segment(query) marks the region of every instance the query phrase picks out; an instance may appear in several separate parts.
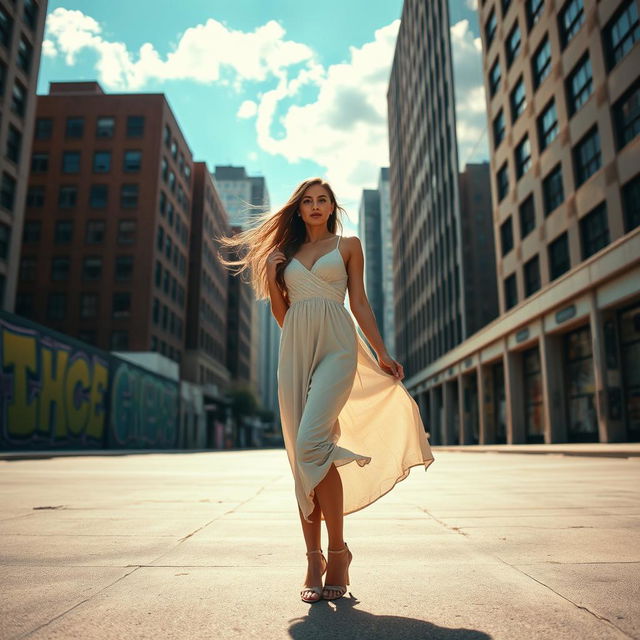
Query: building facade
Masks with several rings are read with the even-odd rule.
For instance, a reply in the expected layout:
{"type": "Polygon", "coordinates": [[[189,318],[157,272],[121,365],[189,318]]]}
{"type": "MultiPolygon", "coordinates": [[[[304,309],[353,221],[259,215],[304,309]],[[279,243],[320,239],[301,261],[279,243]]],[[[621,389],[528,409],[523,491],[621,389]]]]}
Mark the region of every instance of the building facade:
{"type": "Polygon", "coordinates": [[[47,7],[47,1],[26,0],[19,2],[0,1],[0,111],[2,115],[0,122],[0,148],[4,151],[0,156],[0,308],[13,312],[17,287],[19,259],[23,229],[25,200],[29,173],[29,156],[36,106],[36,90],[47,7]]]}
{"type": "Polygon", "coordinates": [[[583,0],[510,2],[505,0],[480,0],[479,6],[489,130],[492,138],[491,169],[500,317],[410,380],[407,384],[418,397],[436,444],[509,442],[623,441],[640,439],[640,83],[640,31],[638,0],[583,0]]]}
{"type": "Polygon", "coordinates": [[[17,313],[106,350],[156,351],[180,363],[184,349],[193,156],[163,94],[105,94],[97,82],[51,83],[48,95],[38,96],[35,129],[32,149],[16,309],[17,313]]]}
{"type": "Polygon", "coordinates": [[[362,243],[365,262],[364,282],[366,293],[378,327],[382,331],[384,321],[383,306],[382,248],[381,237],[380,195],[378,190],[370,189],[363,189],[359,212],[359,237],[362,243]]]}
{"type": "MultiPolygon", "coordinates": [[[[380,228],[381,250],[381,268],[383,274],[392,274],[394,261],[393,244],[393,234],[391,212],[389,176],[389,167],[383,167],[380,171],[378,183],[378,190],[380,202],[380,228]]],[[[383,321],[381,328],[386,348],[394,358],[396,353],[395,336],[395,321],[393,277],[382,277],[382,315],[383,321]]]]}

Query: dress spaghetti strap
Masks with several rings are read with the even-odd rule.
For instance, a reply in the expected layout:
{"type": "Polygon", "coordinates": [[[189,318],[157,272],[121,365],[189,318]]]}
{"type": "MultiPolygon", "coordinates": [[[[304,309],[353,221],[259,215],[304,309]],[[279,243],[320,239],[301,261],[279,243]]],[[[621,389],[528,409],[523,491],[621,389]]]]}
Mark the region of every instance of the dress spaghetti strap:
{"type": "Polygon", "coordinates": [[[338,243],[337,241],[336,249],[339,248],[340,240],[342,236],[338,236],[338,243]]]}

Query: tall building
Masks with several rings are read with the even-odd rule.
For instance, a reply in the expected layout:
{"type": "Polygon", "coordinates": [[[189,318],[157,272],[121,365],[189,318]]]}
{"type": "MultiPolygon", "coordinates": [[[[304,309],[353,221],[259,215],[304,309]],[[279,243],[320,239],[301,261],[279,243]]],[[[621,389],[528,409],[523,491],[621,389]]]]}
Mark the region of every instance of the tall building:
{"type": "Polygon", "coordinates": [[[640,66],[640,28],[638,0],[480,1],[478,9],[483,43],[483,68],[491,144],[492,198],[501,317],[406,382],[428,415],[435,443],[545,442],[638,440],[640,436],[640,66]]]}
{"type": "Polygon", "coordinates": [[[188,256],[191,216],[192,154],[163,94],[105,94],[97,82],[51,82],[48,95],[38,96],[35,130],[31,157],[16,312],[53,328],[107,350],[156,351],[180,363],[184,348],[188,256]]]}
{"type": "Polygon", "coordinates": [[[366,293],[378,327],[382,329],[384,320],[383,311],[381,230],[380,207],[380,195],[378,190],[363,189],[359,212],[359,237],[362,243],[365,262],[364,282],[366,293]]]}
{"type": "Polygon", "coordinates": [[[270,205],[269,195],[264,177],[256,176],[248,176],[245,167],[223,166],[216,166],[213,175],[216,187],[229,216],[230,225],[244,227],[256,212],[268,209],[270,205]],[[251,208],[256,206],[260,209],[251,208]]]}
{"type": "MultiPolygon", "coordinates": [[[[380,171],[378,182],[378,190],[380,206],[380,233],[381,255],[381,269],[383,274],[392,274],[394,261],[393,246],[393,234],[391,212],[389,176],[389,167],[382,167],[380,171]]],[[[393,277],[382,277],[381,285],[382,291],[382,322],[380,326],[386,347],[390,354],[395,357],[396,352],[395,337],[394,294],[393,277]]]]}
{"type": "Polygon", "coordinates": [[[17,286],[19,258],[23,230],[25,198],[29,173],[29,151],[31,143],[36,105],[36,90],[47,7],[47,1],[26,0],[19,2],[1,2],[0,7],[0,111],[2,115],[0,122],[0,230],[0,308],[13,312],[17,286]]]}
{"type": "Polygon", "coordinates": [[[448,7],[447,0],[405,0],[397,40],[387,95],[389,126],[390,170],[390,190],[393,237],[393,277],[395,301],[396,354],[410,377],[460,342],[467,335],[463,281],[464,264],[462,252],[458,182],[458,164],[448,7]]]}

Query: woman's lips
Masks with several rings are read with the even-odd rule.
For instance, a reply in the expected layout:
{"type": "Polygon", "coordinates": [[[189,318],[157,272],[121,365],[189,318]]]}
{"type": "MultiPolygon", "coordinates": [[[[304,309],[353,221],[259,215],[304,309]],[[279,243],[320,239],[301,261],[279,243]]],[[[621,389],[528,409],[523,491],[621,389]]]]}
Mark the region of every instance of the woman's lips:
{"type": "Polygon", "coordinates": [[[321,214],[311,214],[311,217],[321,217],[321,214]]]}

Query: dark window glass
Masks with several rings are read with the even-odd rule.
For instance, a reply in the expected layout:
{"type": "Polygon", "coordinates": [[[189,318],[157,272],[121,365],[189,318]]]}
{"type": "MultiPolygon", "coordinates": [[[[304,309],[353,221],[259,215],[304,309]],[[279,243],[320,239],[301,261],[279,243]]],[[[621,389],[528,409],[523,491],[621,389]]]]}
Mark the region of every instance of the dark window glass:
{"type": "Polygon", "coordinates": [[[4,95],[6,86],[7,74],[7,67],[4,63],[0,61],[0,95],[4,95]]]}
{"type": "Polygon", "coordinates": [[[170,151],[173,158],[176,159],[178,151],[177,150],[177,143],[175,139],[173,139],[171,143],[170,151]]]}
{"type": "Polygon", "coordinates": [[[30,42],[22,35],[19,42],[17,54],[17,65],[28,75],[30,71],[33,55],[33,48],[30,42]]]}
{"type": "Polygon", "coordinates": [[[59,190],[58,207],[72,207],[76,205],[77,199],[77,187],[73,186],[61,186],[59,190]]]}
{"type": "Polygon", "coordinates": [[[517,291],[516,278],[515,274],[512,274],[506,278],[504,282],[505,304],[506,311],[517,304],[517,291]]]}
{"type": "Polygon", "coordinates": [[[138,184],[123,184],[121,187],[121,208],[133,208],[138,206],[138,184]]]}
{"type": "Polygon", "coordinates": [[[542,113],[539,117],[537,122],[538,126],[538,134],[540,151],[543,151],[556,137],[558,133],[558,121],[555,101],[552,99],[547,105],[542,113]]]}
{"type": "Polygon", "coordinates": [[[60,320],[64,320],[66,312],[66,293],[51,293],[48,295],[47,306],[47,319],[56,321],[60,320]]]}
{"type": "Polygon", "coordinates": [[[93,173],[106,173],[110,171],[111,155],[111,151],[95,151],[93,159],[93,173]]]}
{"type": "Polygon", "coordinates": [[[129,245],[134,243],[135,239],[137,224],[135,220],[118,220],[117,244],[124,245],[129,245]]]}
{"type": "Polygon", "coordinates": [[[142,152],[138,150],[128,150],[124,152],[123,165],[123,172],[138,172],[141,168],[141,164],[142,152]]]}
{"type": "Polygon", "coordinates": [[[576,187],[582,184],[601,167],[601,156],[599,136],[597,127],[593,127],[580,141],[573,149],[574,163],[576,178],[576,187]]]}
{"type": "Polygon", "coordinates": [[[161,161],[161,175],[164,182],[167,182],[168,178],[168,162],[164,156],[161,161]]]}
{"type": "Polygon", "coordinates": [[[526,7],[527,21],[528,29],[531,30],[533,26],[537,23],[544,9],[544,0],[526,0],[526,7]]]}
{"type": "Polygon", "coordinates": [[[613,68],[628,52],[640,38],[640,25],[636,0],[626,0],[607,24],[603,32],[607,57],[607,62],[609,69],[613,68]]]}
{"type": "Polygon", "coordinates": [[[26,106],[26,90],[24,86],[17,80],[15,80],[13,88],[11,103],[11,110],[19,116],[23,118],[26,106]]]}
{"type": "Polygon", "coordinates": [[[526,134],[517,146],[515,150],[515,156],[516,174],[518,179],[527,172],[531,165],[531,151],[528,136],[526,134]]]}
{"type": "Polygon", "coordinates": [[[506,161],[498,171],[496,178],[497,183],[498,201],[499,202],[505,197],[508,191],[509,186],[508,171],[508,167],[506,161]]]}
{"type": "Polygon", "coordinates": [[[126,134],[128,138],[132,138],[143,137],[144,133],[144,123],[145,121],[144,116],[128,116],[127,121],[126,134]]]}
{"type": "Polygon", "coordinates": [[[539,261],[538,254],[525,263],[523,271],[524,273],[525,295],[527,297],[539,290],[541,285],[539,261]]]}
{"type": "Polygon", "coordinates": [[[22,140],[21,132],[11,124],[9,124],[7,133],[6,150],[6,157],[10,160],[17,164],[19,163],[22,140]]]}
{"type": "Polygon", "coordinates": [[[44,206],[44,195],[45,191],[43,186],[37,185],[33,185],[28,187],[26,203],[26,207],[38,208],[44,206]]]}
{"type": "Polygon", "coordinates": [[[42,221],[28,220],[24,222],[23,233],[23,243],[28,244],[36,244],[40,242],[42,221]]]}
{"type": "Polygon", "coordinates": [[[13,27],[13,18],[6,12],[4,8],[0,6],[0,42],[8,49],[10,46],[13,27]]]}
{"type": "Polygon", "coordinates": [[[19,270],[19,280],[23,281],[32,282],[36,280],[37,272],[37,262],[35,257],[26,256],[21,258],[19,270]]]}
{"type": "Polygon", "coordinates": [[[31,30],[35,30],[37,26],[37,22],[39,9],[38,4],[35,0],[24,0],[23,16],[25,23],[29,26],[31,30]]]}
{"type": "Polygon", "coordinates": [[[505,124],[503,108],[502,110],[501,108],[493,122],[494,149],[497,149],[500,144],[504,138],[505,134],[505,124]]]}
{"type": "Polygon", "coordinates": [[[562,174],[562,169],[560,163],[543,179],[544,211],[547,216],[553,211],[564,201],[564,194],[562,174]]]}
{"type": "Polygon", "coordinates": [[[593,91],[592,68],[588,54],[586,54],[578,63],[567,79],[566,84],[567,99],[570,115],[573,115],[587,100],[593,91]]]}
{"type": "Polygon", "coordinates": [[[511,4],[511,0],[501,0],[502,12],[503,18],[505,17],[511,4]]]}
{"type": "Polygon", "coordinates": [[[97,294],[91,293],[82,293],[80,300],[80,317],[84,319],[91,318],[96,318],[98,315],[98,310],[99,298],[97,294]]]}
{"type": "Polygon", "coordinates": [[[95,281],[100,279],[102,271],[102,258],[95,256],[97,257],[85,257],[83,261],[83,279],[95,281]]]}
{"type": "Polygon", "coordinates": [[[609,244],[609,233],[606,203],[604,201],[580,220],[580,227],[582,246],[582,258],[586,259],[601,249],[609,244]]]}
{"type": "Polygon", "coordinates": [[[133,257],[129,255],[124,256],[117,256],[115,263],[115,279],[118,281],[127,281],[131,279],[133,271],[133,257]]]}
{"type": "Polygon", "coordinates": [[[89,220],[86,225],[85,240],[85,244],[99,244],[104,241],[105,233],[105,222],[101,220],[89,220]]]}
{"type": "Polygon", "coordinates": [[[48,169],[48,153],[33,153],[31,161],[31,171],[34,173],[45,173],[48,169]]]}
{"type": "Polygon", "coordinates": [[[623,186],[623,203],[625,227],[626,234],[640,225],[640,174],[623,186]]]}
{"type": "Polygon", "coordinates": [[[54,237],[54,243],[59,245],[62,244],[67,244],[71,243],[73,235],[73,220],[60,220],[55,222],[54,237]]]}
{"type": "Polygon", "coordinates": [[[65,257],[53,257],[51,263],[51,279],[54,281],[63,281],[68,280],[70,267],[70,262],[69,258],[65,257]]]}
{"type": "Polygon", "coordinates": [[[621,149],[632,140],[640,133],[640,80],[637,80],[614,105],[613,110],[613,116],[616,132],[618,149],[621,149]]]}
{"type": "Polygon", "coordinates": [[[176,181],[176,177],[173,171],[171,170],[169,171],[168,182],[168,186],[171,192],[175,194],[176,181]]]}
{"type": "Polygon", "coordinates": [[[53,122],[52,118],[37,118],[35,124],[34,135],[35,139],[50,139],[52,134],[53,122]]]}
{"type": "Polygon", "coordinates": [[[64,151],[63,156],[62,169],[63,173],[76,173],[80,171],[80,151],[64,151]]]}
{"type": "Polygon", "coordinates": [[[96,137],[103,138],[112,138],[114,135],[115,125],[115,121],[114,117],[99,117],[96,122],[96,137]]]}
{"type": "Polygon", "coordinates": [[[521,76],[514,88],[511,92],[510,97],[512,122],[513,124],[524,111],[526,107],[526,95],[523,77],[521,76]]]}
{"type": "Polygon", "coordinates": [[[565,232],[549,244],[548,250],[549,256],[550,276],[550,280],[554,280],[570,269],[570,261],[568,241],[568,234],[565,232]]]}
{"type": "Polygon", "coordinates": [[[512,219],[510,216],[500,227],[501,247],[503,256],[507,255],[513,248],[513,236],[512,219]]]}
{"type": "Polygon", "coordinates": [[[95,184],[91,185],[90,192],[90,196],[89,203],[92,208],[103,208],[107,206],[108,202],[108,185],[104,184],[95,184]]]}
{"type": "Polygon", "coordinates": [[[166,147],[168,148],[170,147],[171,139],[171,131],[168,125],[165,125],[164,129],[164,133],[163,140],[166,147]]]}
{"type": "Polygon", "coordinates": [[[130,292],[117,292],[113,294],[113,318],[129,317],[131,309],[131,296],[130,292]]]}
{"type": "Polygon", "coordinates": [[[551,69],[551,48],[549,40],[547,36],[546,36],[534,54],[532,61],[534,87],[537,88],[544,80],[548,76],[551,69]]]}
{"type": "Polygon", "coordinates": [[[110,349],[118,351],[125,351],[129,349],[129,339],[128,332],[124,330],[114,330],[111,334],[110,345],[110,349]]]}
{"type": "Polygon", "coordinates": [[[532,193],[523,202],[519,208],[520,230],[522,240],[535,228],[535,211],[533,195],[532,193]]]}
{"type": "Polygon", "coordinates": [[[500,83],[501,77],[501,71],[499,61],[497,58],[492,66],[489,75],[489,82],[490,94],[491,96],[495,95],[500,83]]]}
{"type": "Polygon", "coordinates": [[[10,243],[11,234],[11,230],[8,225],[0,224],[0,259],[6,260],[8,256],[10,243]]]}
{"type": "Polygon", "coordinates": [[[2,173],[2,181],[0,187],[0,205],[9,211],[13,211],[15,202],[16,181],[12,176],[5,172],[2,173]]]}
{"type": "Polygon", "coordinates": [[[584,13],[583,0],[567,0],[558,15],[558,19],[561,42],[564,49],[579,30],[584,21],[584,13]]]}
{"type": "Polygon", "coordinates": [[[160,213],[163,217],[164,216],[166,211],[167,201],[166,195],[163,190],[160,193],[159,207],[160,213]]]}
{"type": "Polygon", "coordinates": [[[509,68],[520,50],[521,44],[521,35],[517,19],[507,38],[506,45],[506,50],[507,68],[509,68]]]}
{"type": "Polygon", "coordinates": [[[84,117],[68,117],[66,120],[65,136],[68,138],[82,138],[84,131],[84,117]]]}

